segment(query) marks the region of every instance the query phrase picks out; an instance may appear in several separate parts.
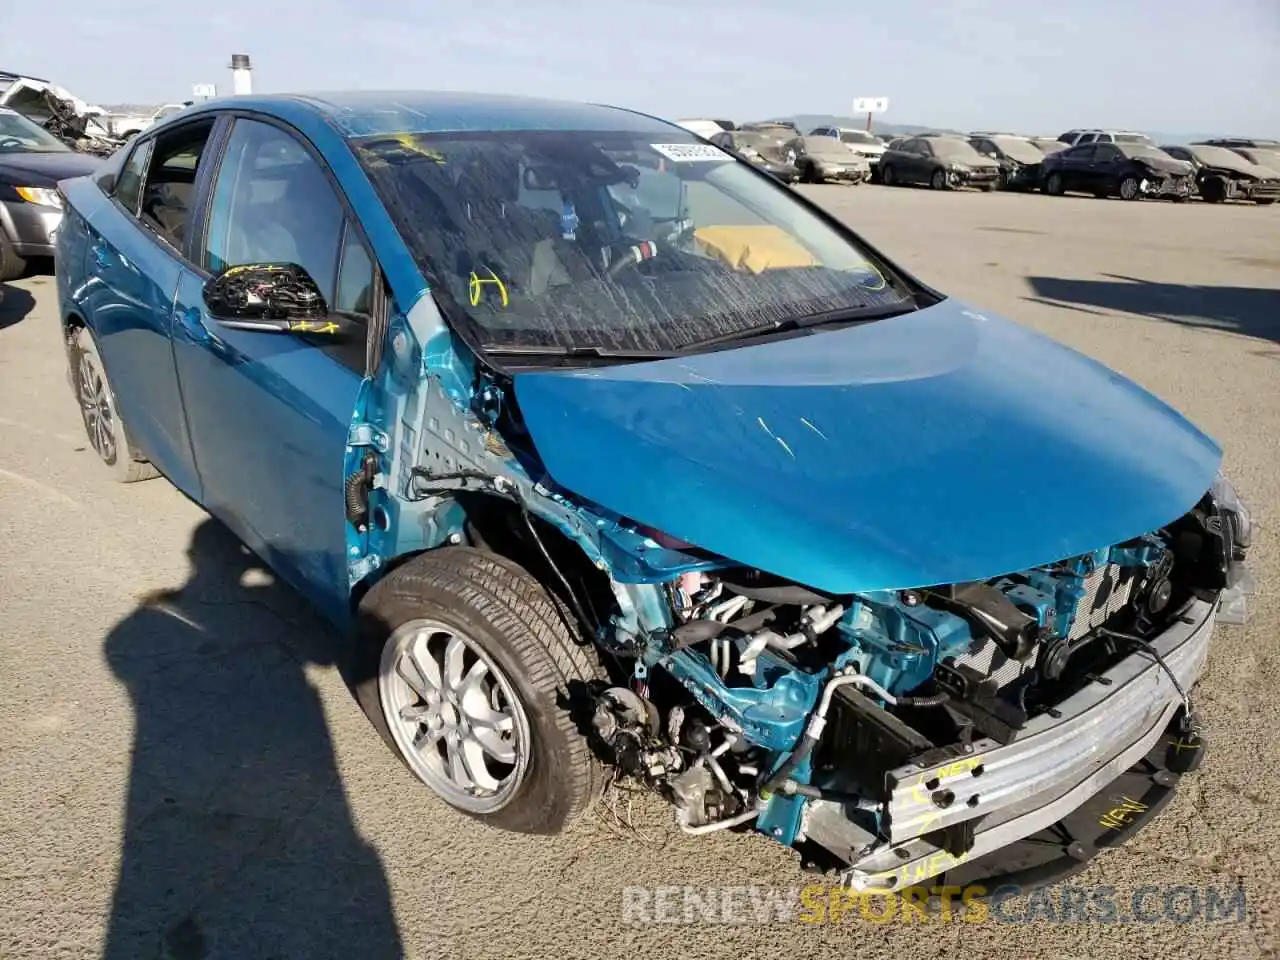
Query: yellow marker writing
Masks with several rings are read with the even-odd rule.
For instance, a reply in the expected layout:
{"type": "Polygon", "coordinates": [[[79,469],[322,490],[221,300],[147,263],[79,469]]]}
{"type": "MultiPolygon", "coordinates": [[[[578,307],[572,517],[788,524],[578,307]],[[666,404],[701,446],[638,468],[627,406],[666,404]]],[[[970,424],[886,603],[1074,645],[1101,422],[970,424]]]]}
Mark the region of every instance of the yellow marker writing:
{"type": "Polygon", "coordinates": [[[469,286],[470,304],[477,307],[483,298],[485,286],[492,285],[497,287],[503,308],[509,306],[509,296],[505,285],[491,269],[486,268],[489,278],[482,278],[473,270],[470,275],[469,286]]]}

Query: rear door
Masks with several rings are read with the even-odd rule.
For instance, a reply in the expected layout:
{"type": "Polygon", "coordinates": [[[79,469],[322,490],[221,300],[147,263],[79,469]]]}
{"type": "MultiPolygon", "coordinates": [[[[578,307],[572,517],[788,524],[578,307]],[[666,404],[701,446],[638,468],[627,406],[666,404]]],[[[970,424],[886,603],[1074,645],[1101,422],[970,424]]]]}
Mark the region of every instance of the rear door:
{"type": "Polygon", "coordinates": [[[348,214],[345,202],[323,161],[296,131],[263,119],[241,116],[234,119],[211,192],[208,217],[193,269],[184,272],[177,299],[184,321],[175,340],[177,365],[206,506],[230,526],[282,576],[338,621],[347,618],[349,593],[344,502],[344,461],[349,431],[367,364],[367,336],[378,284],[370,247],[348,214]],[[206,311],[201,293],[208,276],[233,265],[287,261],[302,266],[316,280],[329,306],[357,322],[367,333],[338,342],[329,338],[235,329],[220,325],[206,311]]]}
{"type": "Polygon", "coordinates": [[[173,483],[190,496],[199,500],[200,490],[183,413],[171,343],[174,299],[184,267],[187,232],[195,202],[196,181],[217,120],[207,117],[137,141],[111,191],[110,208],[89,220],[89,272],[100,286],[86,297],[107,372],[116,388],[117,402],[136,444],[173,483]]]}

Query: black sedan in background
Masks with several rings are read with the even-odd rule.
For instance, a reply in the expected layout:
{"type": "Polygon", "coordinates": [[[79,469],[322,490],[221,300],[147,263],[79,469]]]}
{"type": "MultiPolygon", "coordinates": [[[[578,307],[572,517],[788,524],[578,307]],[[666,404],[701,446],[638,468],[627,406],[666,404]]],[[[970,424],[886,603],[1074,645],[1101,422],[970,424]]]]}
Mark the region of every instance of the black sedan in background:
{"type": "Polygon", "coordinates": [[[738,154],[755,165],[786,183],[794,183],[800,179],[801,173],[797,166],[788,159],[785,145],[787,141],[776,136],[773,131],[760,131],[740,129],[716,134],[710,138],[710,142],[721,148],[738,154]]]}
{"type": "Polygon", "coordinates": [[[995,161],[978,153],[970,143],[960,137],[939,135],[908,138],[895,147],[891,145],[880,159],[880,180],[886,186],[909,184],[926,184],[937,190],[951,189],[968,186],[993,191],[999,184],[1000,165],[995,161]]]}
{"type": "Polygon", "coordinates": [[[977,152],[999,164],[999,185],[1001,189],[1018,190],[1032,190],[1038,187],[1041,181],[1041,166],[1046,154],[1027,138],[1011,135],[971,135],[968,141],[977,152]]]}
{"type": "Polygon", "coordinates": [[[28,257],[53,257],[56,233],[63,219],[62,200],[57,191],[57,181],[90,173],[98,167],[101,158],[75,152],[43,128],[12,110],[0,107],[0,281],[16,279],[24,273],[28,257]]]}
{"type": "Polygon", "coordinates": [[[1070,148],[1046,157],[1042,162],[1044,193],[1057,196],[1070,192],[1090,193],[1100,198],[1118,196],[1126,200],[1166,198],[1180,202],[1192,196],[1196,189],[1194,170],[1190,164],[1173,157],[1156,147],[1144,143],[1092,143],[1070,148]]]}
{"type": "Polygon", "coordinates": [[[1175,158],[1189,162],[1194,167],[1198,193],[1206,202],[1217,203],[1229,200],[1252,201],[1258,205],[1270,205],[1280,198],[1280,171],[1254,162],[1238,152],[1219,146],[1194,144],[1188,146],[1174,145],[1161,148],[1175,158]]]}

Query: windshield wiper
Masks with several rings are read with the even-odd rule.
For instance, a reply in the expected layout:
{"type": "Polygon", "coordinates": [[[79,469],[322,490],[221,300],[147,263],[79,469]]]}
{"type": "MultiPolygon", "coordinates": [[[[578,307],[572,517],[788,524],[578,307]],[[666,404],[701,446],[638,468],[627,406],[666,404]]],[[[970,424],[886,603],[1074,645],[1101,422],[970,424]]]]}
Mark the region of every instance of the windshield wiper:
{"type": "Polygon", "coordinates": [[[643,361],[667,359],[673,356],[673,352],[652,350],[617,348],[595,345],[576,345],[572,346],[552,345],[506,344],[484,344],[484,349],[487,354],[494,356],[529,357],[533,358],[544,357],[575,359],[580,358],[643,361]]]}
{"type": "Polygon", "coordinates": [[[774,322],[731,332],[691,343],[682,348],[682,352],[764,337],[775,333],[811,329],[827,326],[863,323],[913,312],[920,308],[909,301],[880,307],[861,307],[821,312],[809,315],[785,318],[774,322]]]}

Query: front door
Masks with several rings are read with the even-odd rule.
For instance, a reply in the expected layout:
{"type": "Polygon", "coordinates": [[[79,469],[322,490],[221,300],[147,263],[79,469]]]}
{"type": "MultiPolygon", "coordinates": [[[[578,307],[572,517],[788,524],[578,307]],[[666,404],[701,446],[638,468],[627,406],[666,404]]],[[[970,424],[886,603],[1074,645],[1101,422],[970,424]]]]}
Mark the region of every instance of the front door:
{"type": "Polygon", "coordinates": [[[349,591],[344,504],[344,454],[367,357],[364,337],[335,340],[230,328],[219,324],[206,310],[201,293],[208,276],[232,265],[288,261],[302,266],[317,283],[330,307],[363,322],[366,332],[374,269],[368,246],[346,216],[345,206],[320,160],[294,132],[263,121],[236,118],[213,187],[203,247],[195,256],[202,270],[187,271],[178,287],[174,351],[206,507],[230,526],[279,573],[339,623],[347,618],[349,591]]]}

